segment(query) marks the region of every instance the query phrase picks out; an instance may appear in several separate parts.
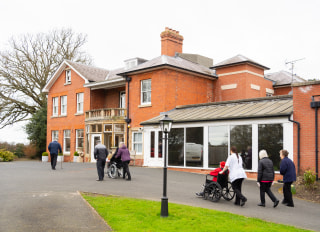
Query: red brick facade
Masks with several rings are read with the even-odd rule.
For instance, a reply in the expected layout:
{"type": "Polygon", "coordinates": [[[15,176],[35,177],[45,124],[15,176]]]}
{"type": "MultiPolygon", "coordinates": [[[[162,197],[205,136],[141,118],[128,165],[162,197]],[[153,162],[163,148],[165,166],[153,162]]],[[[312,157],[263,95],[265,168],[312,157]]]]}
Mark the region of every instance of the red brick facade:
{"type": "Polygon", "coordinates": [[[59,142],[63,148],[64,144],[63,137],[64,130],[71,130],[71,136],[70,155],[65,154],[65,161],[69,161],[73,159],[73,154],[75,150],[76,142],[75,140],[76,136],[76,129],[84,129],[85,125],[84,120],[85,118],[84,113],[80,114],[77,114],[77,100],[76,93],[84,93],[83,112],[90,109],[90,89],[82,87],[86,81],[75,72],[71,69],[71,84],[65,84],[65,72],[62,72],[59,78],[55,81],[48,94],[48,100],[47,123],[47,146],[52,140],[52,131],[59,131],[59,142]],[[67,96],[67,116],[61,116],[61,96],[67,96]],[[52,97],[58,97],[59,106],[58,109],[58,116],[53,116],[53,105],[52,97]]]}
{"type": "MultiPolygon", "coordinates": [[[[222,67],[216,67],[216,73],[219,79],[209,78],[205,75],[197,74],[181,69],[165,66],[130,75],[131,81],[127,82],[126,87],[90,90],[84,86],[85,80],[72,70],[71,75],[71,84],[65,84],[65,71],[61,74],[50,88],[48,95],[48,107],[47,144],[51,143],[53,130],[59,130],[59,142],[63,147],[63,130],[71,130],[71,139],[70,156],[66,156],[66,161],[72,160],[73,154],[76,148],[75,134],[77,129],[85,129],[85,111],[108,108],[119,108],[120,97],[119,93],[124,90],[127,95],[126,99],[128,111],[128,116],[131,120],[128,133],[129,149],[132,149],[131,140],[131,132],[139,130],[140,123],[156,116],[163,112],[169,111],[180,105],[185,105],[264,97],[271,93],[275,95],[287,95],[291,90],[291,86],[285,86],[273,89],[273,82],[264,78],[264,67],[248,62],[222,67]],[[141,81],[151,79],[151,104],[141,104],[141,81]],[[84,92],[84,105],[83,114],[76,114],[76,93],[84,92]],[[56,118],[52,116],[52,97],[59,97],[59,114],[56,118]],[[60,116],[61,107],[60,101],[61,96],[67,96],[67,116],[60,116]]],[[[300,122],[301,126],[300,158],[300,169],[315,168],[315,109],[310,108],[311,97],[320,93],[320,83],[309,84],[303,85],[293,85],[293,120],[300,122]]],[[[161,35],[161,55],[175,56],[176,52],[182,52],[183,37],[177,31],[167,28],[161,35]]],[[[297,127],[294,123],[294,136],[293,140],[294,154],[294,161],[297,166],[297,127]]],[[[136,164],[143,164],[143,156],[137,157],[136,164]]],[[[250,173],[250,177],[255,178],[256,173],[250,173]]]]}
{"type": "MultiPolygon", "coordinates": [[[[293,90],[293,106],[294,108],[293,119],[301,124],[300,145],[300,169],[302,172],[310,168],[315,171],[315,166],[316,156],[315,154],[316,150],[315,143],[316,145],[315,136],[315,109],[311,108],[310,104],[312,100],[312,96],[320,95],[320,82],[316,82],[313,84],[304,85],[302,84],[298,84],[294,85],[293,90]]],[[[296,166],[298,161],[297,152],[298,147],[297,144],[297,139],[298,129],[296,125],[294,127],[294,159],[296,166]]],[[[320,146],[320,140],[318,136],[318,143],[320,146]]],[[[320,167],[320,163],[318,158],[318,167],[320,167]]],[[[318,123],[318,132],[319,130],[319,121],[318,123]]],[[[318,109],[318,116],[320,112],[318,109]]],[[[318,97],[317,101],[320,101],[318,97]]]]}

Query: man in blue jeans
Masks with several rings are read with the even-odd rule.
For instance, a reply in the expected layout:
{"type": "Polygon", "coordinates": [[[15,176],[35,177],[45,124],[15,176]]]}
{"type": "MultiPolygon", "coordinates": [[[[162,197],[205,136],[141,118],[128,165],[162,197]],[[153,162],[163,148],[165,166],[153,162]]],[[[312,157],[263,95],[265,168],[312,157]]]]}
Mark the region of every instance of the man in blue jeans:
{"type": "Polygon", "coordinates": [[[49,144],[48,149],[50,153],[51,160],[51,164],[52,170],[55,170],[56,165],[57,161],[57,157],[59,152],[62,153],[62,149],[60,144],[56,141],[58,140],[55,140],[53,141],[49,144]]]}
{"type": "Polygon", "coordinates": [[[294,163],[288,157],[289,152],[286,150],[281,150],[280,153],[281,162],[280,165],[280,174],[283,175],[283,194],[284,198],[282,202],[282,204],[283,204],[289,207],[294,207],[293,199],[292,198],[291,185],[295,180],[296,182],[296,171],[294,163]]]}

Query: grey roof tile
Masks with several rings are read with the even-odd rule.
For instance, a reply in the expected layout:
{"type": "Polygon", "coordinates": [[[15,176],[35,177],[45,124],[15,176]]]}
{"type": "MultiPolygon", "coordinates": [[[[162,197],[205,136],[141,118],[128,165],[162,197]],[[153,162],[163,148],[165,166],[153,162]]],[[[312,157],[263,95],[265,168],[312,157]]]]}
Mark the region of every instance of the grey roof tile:
{"type": "MultiPolygon", "coordinates": [[[[206,121],[227,120],[234,119],[238,119],[261,118],[268,117],[287,116],[292,114],[293,110],[293,103],[292,96],[287,95],[283,96],[280,96],[263,98],[249,99],[235,101],[231,101],[216,103],[209,103],[193,105],[184,106],[180,106],[168,112],[167,113],[170,118],[173,119],[174,123],[199,122],[206,121]]],[[[163,117],[163,115],[160,115],[149,120],[142,122],[141,125],[158,124],[163,117]]]]}
{"type": "MultiPolygon", "coordinates": [[[[265,76],[266,78],[271,80],[276,83],[273,85],[277,86],[282,85],[286,85],[291,84],[292,80],[292,73],[282,70],[282,71],[271,73],[265,74],[265,76]]],[[[305,82],[306,80],[296,75],[293,75],[293,83],[298,83],[305,82]]]]}
{"type": "Polygon", "coordinates": [[[66,60],[66,63],[71,66],[76,70],[85,78],[90,81],[94,81],[96,82],[105,80],[110,71],[105,69],[99,68],[89,65],[87,65],[75,62],[68,60],[66,60]]]}
{"type": "Polygon", "coordinates": [[[208,76],[215,78],[216,76],[214,71],[202,65],[195,63],[192,62],[177,56],[174,57],[163,55],[150,60],[145,62],[137,66],[127,70],[123,73],[119,73],[119,75],[126,75],[134,73],[141,72],[151,69],[156,68],[163,66],[170,66],[176,68],[185,70],[208,76]]]}
{"type": "Polygon", "coordinates": [[[212,68],[217,68],[221,67],[234,65],[242,63],[250,63],[256,66],[258,66],[266,70],[270,69],[269,68],[260,64],[259,63],[244,56],[240,54],[238,55],[233,57],[219,63],[213,66],[212,68]]]}

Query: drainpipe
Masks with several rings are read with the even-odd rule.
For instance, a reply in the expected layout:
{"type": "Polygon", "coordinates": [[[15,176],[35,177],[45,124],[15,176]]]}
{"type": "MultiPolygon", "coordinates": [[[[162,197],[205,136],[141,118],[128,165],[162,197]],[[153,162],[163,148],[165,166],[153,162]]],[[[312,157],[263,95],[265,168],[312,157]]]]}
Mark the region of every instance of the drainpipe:
{"type": "Polygon", "coordinates": [[[125,76],[125,79],[128,84],[127,99],[127,118],[125,120],[127,124],[127,140],[126,138],[127,142],[127,148],[129,148],[129,127],[128,127],[131,121],[130,117],[129,116],[129,99],[130,99],[129,97],[130,83],[132,79],[131,77],[125,76]]]}
{"type": "Polygon", "coordinates": [[[300,173],[300,123],[296,121],[292,120],[291,121],[291,117],[290,119],[291,115],[289,115],[288,118],[289,121],[294,123],[297,124],[298,128],[297,141],[297,162],[298,176],[300,173]]]}
{"type": "Polygon", "coordinates": [[[319,173],[318,172],[318,109],[320,106],[320,101],[315,101],[315,97],[319,98],[320,96],[320,95],[315,95],[317,96],[312,96],[311,108],[314,108],[315,110],[315,153],[316,171],[316,180],[318,180],[319,173]]]}

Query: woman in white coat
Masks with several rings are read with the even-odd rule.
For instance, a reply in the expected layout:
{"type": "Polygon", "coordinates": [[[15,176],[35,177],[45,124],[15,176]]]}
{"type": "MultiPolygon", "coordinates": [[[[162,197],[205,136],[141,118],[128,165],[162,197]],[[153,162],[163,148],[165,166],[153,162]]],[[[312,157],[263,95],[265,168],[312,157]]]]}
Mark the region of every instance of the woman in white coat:
{"type": "Polygon", "coordinates": [[[236,199],[234,204],[237,205],[244,206],[247,199],[241,192],[242,183],[245,178],[247,178],[246,174],[243,168],[243,162],[241,156],[238,155],[237,150],[235,146],[231,146],[231,154],[228,158],[225,165],[224,169],[219,173],[222,174],[227,170],[229,169],[229,178],[233,189],[236,194],[236,199]]]}

